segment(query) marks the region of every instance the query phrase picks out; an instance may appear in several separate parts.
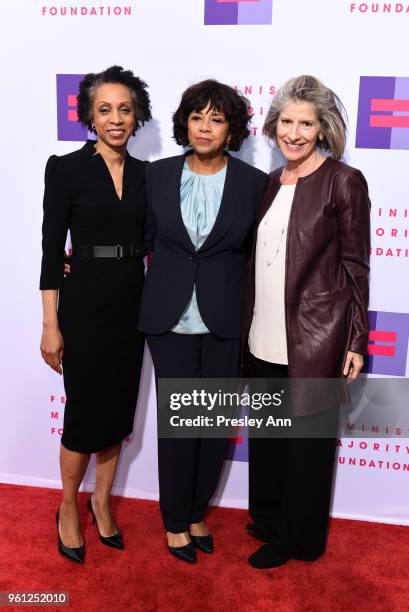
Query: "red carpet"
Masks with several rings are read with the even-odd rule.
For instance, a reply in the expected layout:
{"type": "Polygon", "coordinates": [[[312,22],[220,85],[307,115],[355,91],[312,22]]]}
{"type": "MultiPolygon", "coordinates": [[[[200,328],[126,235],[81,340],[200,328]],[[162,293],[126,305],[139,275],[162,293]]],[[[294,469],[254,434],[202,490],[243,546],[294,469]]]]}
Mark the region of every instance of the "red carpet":
{"type": "Polygon", "coordinates": [[[70,609],[87,612],[211,611],[256,612],[332,612],[371,611],[406,612],[409,608],[409,529],[405,527],[343,520],[332,520],[327,554],[315,563],[291,561],[276,570],[253,570],[245,561],[256,548],[258,543],[244,532],[248,516],[246,511],[218,508],[209,513],[208,524],[215,537],[217,549],[213,555],[199,554],[198,564],[190,566],[175,559],[167,552],[157,503],[116,497],[113,501],[114,516],[124,532],[126,551],[116,551],[102,545],[85,509],[87,494],[81,494],[83,533],[86,543],[86,564],[80,567],[57,554],[56,545],[55,512],[59,504],[60,491],[2,484],[0,490],[0,591],[69,591],[70,607],[12,608],[8,610],[59,610],[70,609]]]}

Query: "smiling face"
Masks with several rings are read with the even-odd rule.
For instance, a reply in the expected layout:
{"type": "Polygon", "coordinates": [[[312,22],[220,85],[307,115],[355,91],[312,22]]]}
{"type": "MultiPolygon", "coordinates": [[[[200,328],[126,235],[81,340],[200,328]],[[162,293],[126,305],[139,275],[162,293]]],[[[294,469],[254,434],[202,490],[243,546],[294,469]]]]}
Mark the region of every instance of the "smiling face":
{"type": "Polygon", "coordinates": [[[278,118],[276,130],[276,139],[281,151],[287,160],[292,163],[301,164],[309,159],[316,150],[317,139],[320,137],[320,124],[314,107],[311,103],[305,102],[290,102],[282,110],[278,118]]]}
{"type": "Polygon", "coordinates": [[[229,137],[229,125],[224,114],[215,110],[210,108],[210,102],[205,108],[200,111],[194,111],[190,113],[187,124],[188,138],[190,144],[197,154],[211,157],[219,155],[223,150],[229,137]]]}
{"type": "Polygon", "coordinates": [[[129,88],[119,83],[107,83],[97,87],[92,104],[92,122],[97,133],[98,138],[110,147],[125,147],[135,128],[136,121],[133,102],[129,88]]]}

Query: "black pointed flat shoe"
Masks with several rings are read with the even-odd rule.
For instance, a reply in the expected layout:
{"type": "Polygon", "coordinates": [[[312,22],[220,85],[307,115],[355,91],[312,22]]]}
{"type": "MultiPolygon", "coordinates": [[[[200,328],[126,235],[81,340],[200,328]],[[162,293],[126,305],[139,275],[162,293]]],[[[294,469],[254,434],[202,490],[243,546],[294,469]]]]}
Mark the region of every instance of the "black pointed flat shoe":
{"type": "Polygon", "coordinates": [[[87,507],[92,516],[92,523],[96,526],[99,536],[101,542],[106,545],[120,550],[124,550],[124,545],[122,537],[122,534],[120,530],[115,534],[111,536],[102,536],[99,530],[98,524],[93,510],[91,498],[90,496],[87,503],[87,507]]]}
{"type": "Polygon", "coordinates": [[[59,509],[56,514],[56,519],[58,542],[58,551],[64,556],[70,560],[78,563],[83,564],[84,560],[85,552],[84,545],[76,548],[70,548],[64,545],[61,539],[59,531],[59,509]]]}
{"type": "Polygon", "coordinates": [[[214,549],[214,545],[213,538],[211,534],[204,536],[195,536],[190,533],[190,537],[194,546],[195,546],[202,551],[206,553],[213,553],[214,549]]]}
{"type": "Polygon", "coordinates": [[[192,542],[189,543],[180,547],[173,547],[168,545],[169,552],[177,558],[188,563],[196,563],[196,551],[192,542]]]}

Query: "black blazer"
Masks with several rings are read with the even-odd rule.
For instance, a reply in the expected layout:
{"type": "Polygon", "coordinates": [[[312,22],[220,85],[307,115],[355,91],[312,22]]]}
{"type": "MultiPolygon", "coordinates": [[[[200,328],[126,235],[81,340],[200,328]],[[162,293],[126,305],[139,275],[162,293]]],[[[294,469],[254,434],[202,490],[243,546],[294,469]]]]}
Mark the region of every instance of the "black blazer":
{"type": "Polygon", "coordinates": [[[153,249],[153,256],[147,272],[140,309],[139,327],[145,334],[157,335],[170,330],[178,321],[185,309],[195,286],[200,314],[205,324],[211,332],[222,338],[239,338],[242,330],[247,269],[251,238],[257,211],[266,182],[266,174],[239,159],[229,156],[224,189],[221,204],[213,229],[202,246],[196,250],[185,227],[181,214],[180,193],[181,176],[186,154],[156,161],[147,166],[146,182],[148,198],[148,224],[147,235],[153,249]]]}

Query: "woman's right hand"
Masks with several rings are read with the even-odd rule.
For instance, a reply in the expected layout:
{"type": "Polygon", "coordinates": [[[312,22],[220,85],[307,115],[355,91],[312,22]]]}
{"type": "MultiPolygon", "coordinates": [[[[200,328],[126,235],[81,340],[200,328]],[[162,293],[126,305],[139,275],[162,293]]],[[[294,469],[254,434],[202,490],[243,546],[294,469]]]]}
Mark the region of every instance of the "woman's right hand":
{"type": "Polygon", "coordinates": [[[44,327],[41,339],[40,348],[41,354],[45,362],[54,370],[61,375],[62,373],[62,369],[61,365],[63,354],[64,343],[62,335],[58,327],[52,327],[50,328],[44,327]]]}

